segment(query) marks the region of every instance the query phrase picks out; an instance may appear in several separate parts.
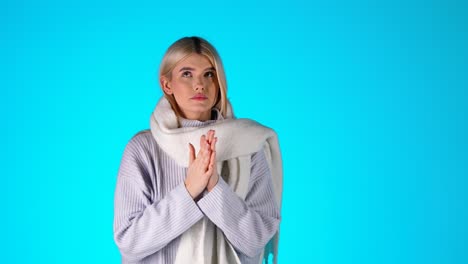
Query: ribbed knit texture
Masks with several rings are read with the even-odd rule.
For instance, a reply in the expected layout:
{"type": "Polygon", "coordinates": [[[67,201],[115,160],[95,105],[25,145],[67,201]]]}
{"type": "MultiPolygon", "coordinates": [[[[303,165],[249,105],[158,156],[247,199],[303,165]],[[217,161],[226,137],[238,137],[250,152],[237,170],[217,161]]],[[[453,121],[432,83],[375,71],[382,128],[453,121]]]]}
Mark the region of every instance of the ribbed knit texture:
{"type": "MultiPolygon", "coordinates": [[[[187,169],[178,165],[160,148],[149,130],[144,130],[134,136],[126,146],[119,169],[114,204],[114,239],[122,255],[122,263],[173,263],[176,255],[181,234],[204,217],[206,217],[222,230],[228,240],[234,247],[242,263],[260,263],[259,257],[265,245],[277,231],[280,217],[273,190],[271,176],[265,156],[262,150],[252,155],[249,189],[245,201],[238,197],[221,176],[218,183],[211,192],[204,191],[202,198],[196,202],[191,197],[184,185],[187,169]]],[[[216,120],[200,121],[180,118],[181,127],[202,127],[217,121],[216,120]]],[[[190,151],[187,145],[187,156],[190,151]]]]}

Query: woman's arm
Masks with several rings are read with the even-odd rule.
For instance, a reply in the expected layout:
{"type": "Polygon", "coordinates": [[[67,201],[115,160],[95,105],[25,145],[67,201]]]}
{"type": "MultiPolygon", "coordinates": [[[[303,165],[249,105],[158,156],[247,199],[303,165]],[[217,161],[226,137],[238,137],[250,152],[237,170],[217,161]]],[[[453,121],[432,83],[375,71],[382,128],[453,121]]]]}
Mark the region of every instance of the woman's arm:
{"type": "Polygon", "coordinates": [[[138,261],[160,250],[202,218],[203,214],[186,189],[183,182],[170,191],[164,198],[158,201],[152,202],[150,193],[144,179],[148,178],[148,169],[151,164],[148,159],[148,155],[144,155],[141,151],[145,151],[134,137],[129,143],[124,152],[119,171],[114,200],[114,239],[122,255],[130,261],[138,261]]]}
{"type": "Polygon", "coordinates": [[[231,243],[237,250],[250,257],[254,257],[260,254],[267,243],[277,231],[280,220],[280,215],[273,189],[273,185],[270,171],[263,150],[261,150],[252,156],[251,177],[249,183],[249,189],[245,201],[238,196],[224,180],[220,176],[217,184],[211,191],[198,201],[198,205],[205,215],[220,228],[231,243]]]}

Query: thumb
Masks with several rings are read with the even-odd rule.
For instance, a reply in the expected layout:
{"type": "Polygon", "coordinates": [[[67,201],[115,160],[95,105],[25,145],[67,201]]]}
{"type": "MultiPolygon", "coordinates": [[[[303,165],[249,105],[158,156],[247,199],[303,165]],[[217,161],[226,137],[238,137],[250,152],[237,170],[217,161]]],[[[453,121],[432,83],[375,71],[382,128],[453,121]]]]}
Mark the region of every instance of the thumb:
{"type": "Polygon", "coordinates": [[[190,142],[189,145],[189,165],[191,165],[195,159],[195,150],[192,144],[190,142]]]}

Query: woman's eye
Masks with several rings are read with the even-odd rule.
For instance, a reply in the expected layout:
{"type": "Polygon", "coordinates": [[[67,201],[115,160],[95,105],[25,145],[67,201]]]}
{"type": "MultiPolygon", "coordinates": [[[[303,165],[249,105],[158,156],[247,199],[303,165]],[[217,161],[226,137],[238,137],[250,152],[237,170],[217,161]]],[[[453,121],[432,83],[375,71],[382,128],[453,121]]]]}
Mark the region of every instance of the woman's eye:
{"type": "Polygon", "coordinates": [[[210,78],[214,77],[214,72],[210,71],[208,72],[206,72],[205,75],[206,77],[210,77],[210,78]]]}
{"type": "Polygon", "coordinates": [[[187,71],[186,71],[182,73],[182,76],[185,77],[191,77],[191,72],[187,71]]]}

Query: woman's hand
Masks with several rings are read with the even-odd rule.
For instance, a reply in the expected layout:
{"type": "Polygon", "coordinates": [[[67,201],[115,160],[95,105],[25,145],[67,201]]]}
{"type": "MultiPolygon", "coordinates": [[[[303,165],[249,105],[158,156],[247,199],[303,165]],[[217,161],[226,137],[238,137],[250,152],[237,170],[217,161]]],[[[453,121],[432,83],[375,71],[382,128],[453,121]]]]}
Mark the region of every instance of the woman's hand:
{"type": "Polygon", "coordinates": [[[217,137],[214,137],[215,131],[213,130],[212,134],[208,133],[208,144],[210,145],[212,153],[212,155],[214,155],[212,164],[211,162],[209,166],[213,166],[213,171],[207,186],[207,190],[210,192],[215,186],[217,183],[219,179],[219,176],[217,170],[216,153],[215,149],[217,141],[217,137]]]}
{"type": "MultiPolygon", "coordinates": [[[[202,135],[200,139],[200,150],[197,156],[195,156],[195,150],[192,144],[189,143],[189,165],[185,181],[185,185],[190,195],[194,199],[206,188],[215,168],[216,161],[215,158],[214,148],[209,144],[206,136],[202,135]]],[[[214,131],[210,130],[208,133],[208,138],[210,138],[210,142],[213,142],[214,131]]]]}

